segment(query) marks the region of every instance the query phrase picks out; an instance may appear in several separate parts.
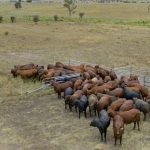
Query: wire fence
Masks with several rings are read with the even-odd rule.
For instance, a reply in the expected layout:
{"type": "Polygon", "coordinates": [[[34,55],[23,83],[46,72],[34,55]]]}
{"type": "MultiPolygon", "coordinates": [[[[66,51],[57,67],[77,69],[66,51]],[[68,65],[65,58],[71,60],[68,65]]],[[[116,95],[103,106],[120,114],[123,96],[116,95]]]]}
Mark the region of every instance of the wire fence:
{"type": "MultiPolygon", "coordinates": [[[[117,75],[119,79],[122,76],[128,76],[132,74],[138,75],[139,80],[141,84],[145,86],[150,88],[150,68],[144,68],[137,70],[139,69],[136,69],[132,66],[123,66],[125,67],[113,68],[113,69],[117,75]]],[[[72,60],[70,60],[64,63],[72,65],[77,65],[84,64],[94,66],[98,64],[95,64],[87,62],[84,62],[72,60]]],[[[105,68],[108,69],[112,69],[104,66],[100,66],[105,68]]]]}

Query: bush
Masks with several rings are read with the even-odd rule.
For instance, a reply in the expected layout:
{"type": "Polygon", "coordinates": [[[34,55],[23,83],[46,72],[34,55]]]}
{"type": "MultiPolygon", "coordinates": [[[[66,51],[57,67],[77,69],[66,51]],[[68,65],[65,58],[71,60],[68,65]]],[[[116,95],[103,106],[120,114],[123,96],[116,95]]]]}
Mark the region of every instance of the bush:
{"type": "Polygon", "coordinates": [[[16,17],[12,16],[11,15],[10,20],[12,23],[16,22],[16,17]]]}
{"type": "Polygon", "coordinates": [[[3,17],[1,15],[0,17],[0,23],[4,22],[3,21],[3,17]]]}
{"type": "Polygon", "coordinates": [[[14,4],[16,9],[21,8],[22,8],[21,3],[22,2],[17,2],[14,4]]]}
{"type": "Polygon", "coordinates": [[[56,15],[54,15],[54,21],[58,21],[58,16],[56,15]]]}
{"type": "Polygon", "coordinates": [[[82,12],[80,12],[79,15],[81,22],[82,20],[82,19],[85,14],[82,12]]]}
{"type": "Polygon", "coordinates": [[[36,25],[39,21],[39,17],[40,16],[36,15],[34,16],[33,17],[33,21],[36,25]]]}
{"type": "Polygon", "coordinates": [[[3,34],[8,35],[10,33],[7,31],[3,34]]]}

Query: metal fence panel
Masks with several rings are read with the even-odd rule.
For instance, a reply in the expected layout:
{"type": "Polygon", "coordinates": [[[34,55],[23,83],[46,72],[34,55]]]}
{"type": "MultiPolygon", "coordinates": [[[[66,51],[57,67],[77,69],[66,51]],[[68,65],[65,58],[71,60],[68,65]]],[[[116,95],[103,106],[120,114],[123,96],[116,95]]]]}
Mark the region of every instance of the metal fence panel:
{"type": "MultiPolygon", "coordinates": [[[[138,75],[138,78],[142,86],[143,85],[147,87],[150,87],[150,69],[148,68],[143,68],[138,70],[134,68],[131,66],[123,66],[125,67],[113,68],[113,69],[117,75],[119,79],[122,76],[128,76],[132,74],[138,75]]],[[[72,65],[77,65],[84,64],[94,66],[98,64],[95,64],[87,62],[83,62],[74,60],[69,60],[69,61],[64,63],[72,65]]],[[[107,69],[111,69],[109,68],[104,66],[100,66],[105,68],[107,69]]]]}

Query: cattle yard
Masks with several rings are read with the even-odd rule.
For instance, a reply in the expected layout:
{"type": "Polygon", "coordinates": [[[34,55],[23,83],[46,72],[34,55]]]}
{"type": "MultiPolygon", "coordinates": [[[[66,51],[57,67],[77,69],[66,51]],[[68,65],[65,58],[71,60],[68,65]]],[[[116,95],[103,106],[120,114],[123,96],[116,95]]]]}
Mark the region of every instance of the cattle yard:
{"type": "MultiPolygon", "coordinates": [[[[90,127],[90,123],[93,118],[87,112],[87,119],[82,114],[79,120],[78,114],[64,109],[64,100],[58,100],[52,89],[48,88],[31,94],[24,94],[28,91],[42,87],[42,82],[34,82],[28,81],[24,83],[21,78],[14,79],[10,73],[10,69],[17,64],[21,65],[33,62],[33,63],[46,66],[49,62],[53,64],[57,61],[73,64],[79,64],[83,63],[91,65],[99,64],[101,66],[114,69],[118,76],[131,74],[131,73],[139,75],[140,83],[149,87],[149,79],[150,73],[149,69],[150,61],[149,62],[150,54],[150,30],[148,24],[139,25],[137,21],[149,23],[149,13],[147,15],[146,4],[131,4],[95,5],[79,6],[75,15],[73,16],[74,20],[67,19],[59,22],[49,21],[51,22],[42,21],[35,25],[32,21],[26,20],[26,16],[37,14],[41,16],[50,16],[52,18],[56,14],[65,18],[67,14],[66,10],[58,4],[51,5],[43,4],[41,6],[38,4],[25,5],[22,10],[15,10],[13,6],[8,4],[1,6],[0,12],[4,17],[4,23],[0,24],[0,94],[0,150],[58,150],[107,150],[112,149],[127,150],[132,148],[134,150],[148,150],[150,146],[150,118],[148,115],[146,121],[141,121],[141,131],[136,130],[132,130],[134,124],[125,125],[125,131],[123,138],[122,147],[118,143],[115,147],[112,129],[112,122],[108,129],[107,138],[107,144],[100,141],[100,136],[99,131],[95,128],[90,127]],[[81,22],[77,21],[79,11],[85,11],[85,21],[81,22]],[[15,24],[11,24],[8,18],[12,15],[16,16],[17,20],[15,24]],[[119,18],[123,18],[127,23],[125,26],[119,18]],[[94,21],[91,19],[94,15],[94,21]]],[[[141,116],[143,120],[143,113],[141,116]]]]}

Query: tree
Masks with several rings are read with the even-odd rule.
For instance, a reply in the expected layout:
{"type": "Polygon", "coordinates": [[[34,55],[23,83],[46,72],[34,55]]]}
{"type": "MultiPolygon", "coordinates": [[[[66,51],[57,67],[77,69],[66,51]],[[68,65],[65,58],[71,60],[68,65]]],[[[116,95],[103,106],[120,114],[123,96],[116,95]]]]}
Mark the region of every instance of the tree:
{"type": "Polygon", "coordinates": [[[75,12],[73,11],[77,8],[76,1],[77,0],[64,0],[64,8],[65,6],[68,10],[69,14],[69,16],[73,15],[71,14],[75,12]]]}

